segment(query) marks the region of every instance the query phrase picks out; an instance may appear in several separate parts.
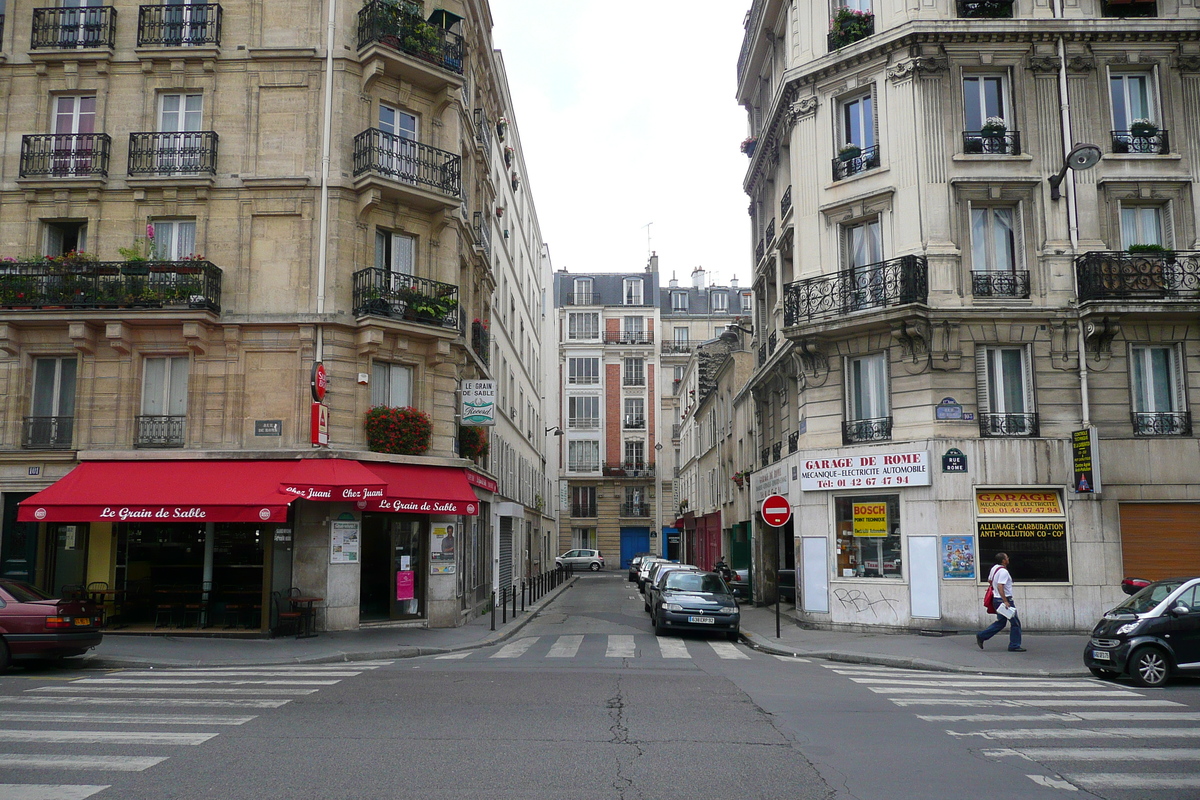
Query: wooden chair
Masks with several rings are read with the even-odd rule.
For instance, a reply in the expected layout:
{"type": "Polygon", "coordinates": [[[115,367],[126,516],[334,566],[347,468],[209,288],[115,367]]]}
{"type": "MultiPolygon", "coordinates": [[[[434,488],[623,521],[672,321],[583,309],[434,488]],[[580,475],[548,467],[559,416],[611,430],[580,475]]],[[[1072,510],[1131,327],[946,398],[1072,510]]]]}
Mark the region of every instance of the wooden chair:
{"type": "Polygon", "coordinates": [[[299,635],[302,621],[302,612],[293,609],[287,598],[292,596],[290,591],[286,598],[280,591],[272,592],[272,598],[275,614],[275,624],[272,629],[272,635],[283,635],[285,628],[290,630],[293,635],[299,635]]]}
{"type": "Polygon", "coordinates": [[[175,627],[183,611],[183,603],[178,600],[177,589],[156,589],[155,616],[154,628],[156,629],[162,626],[169,627],[175,627]]]}
{"type": "Polygon", "coordinates": [[[209,619],[209,608],[212,591],[212,583],[206,581],[202,585],[199,597],[193,597],[184,602],[182,608],[183,627],[187,627],[189,618],[194,616],[197,630],[207,626],[209,619]]]}
{"type": "Polygon", "coordinates": [[[87,584],[87,596],[90,601],[97,606],[99,619],[98,625],[103,628],[107,622],[106,604],[107,600],[107,595],[99,594],[94,594],[97,592],[107,592],[109,585],[107,581],[95,581],[87,584]]]}

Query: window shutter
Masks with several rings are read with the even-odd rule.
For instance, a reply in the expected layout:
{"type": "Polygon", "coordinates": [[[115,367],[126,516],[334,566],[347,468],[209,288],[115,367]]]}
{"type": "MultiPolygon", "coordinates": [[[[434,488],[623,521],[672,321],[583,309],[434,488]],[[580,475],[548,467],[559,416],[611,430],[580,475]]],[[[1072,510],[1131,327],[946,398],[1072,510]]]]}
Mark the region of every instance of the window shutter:
{"type": "Polygon", "coordinates": [[[1187,383],[1186,363],[1184,358],[1183,343],[1172,346],[1172,358],[1174,370],[1174,383],[1173,392],[1175,404],[1173,411],[1177,413],[1185,413],[1189,411],[1186,389],[1187,383]]]}
{"type": "Polygon", "coordinates": [[[1033,349],[1031,344],[1022,349],[1023,385],[1025,400],[1025,413],[1036,413],[1034,382],[1034,368],[1033,349]]]}
{"type": "Polygon", "coordinates": [[[186,416],[189,359],[185,357],[174,357],[169,359],[170,377],[166,414],[172,416],[186,416]]]}
{"type": "Polygon", "coordinates": [[[160,416],[165,414],[164,403],[167,358],[146,358],[143,364],[143,391],[142,414],[148,416],[160,416]]]}
{"type": "Polygon", "coordinates": [[[1172,208],[1170,204],[1166,204],[1160,208],[1160,216],[1162,224],[1163,238],[1162,245],[1169,250],[1175,250],[1175,241],[1172,208]]]}
{"type": "Polygon", "coordinates": [[[978,414],[991,413],[988,388],[987,353],[987,348],[977,344],[975,350],[977,397],[978,414]]]}

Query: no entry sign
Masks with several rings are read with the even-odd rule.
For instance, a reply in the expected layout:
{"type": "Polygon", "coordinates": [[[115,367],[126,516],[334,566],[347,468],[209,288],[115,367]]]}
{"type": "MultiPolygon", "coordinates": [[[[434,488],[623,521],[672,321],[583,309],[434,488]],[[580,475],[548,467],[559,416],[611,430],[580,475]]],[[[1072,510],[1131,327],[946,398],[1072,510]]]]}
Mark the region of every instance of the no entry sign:
{"type": "Polygon", "coordinates": [[[766,524],[773,527],[782,527],[791,519],[792,513],[790,504],[786,498],[780,495],[769,495],[761,504],[761,514],[766,524]]]}

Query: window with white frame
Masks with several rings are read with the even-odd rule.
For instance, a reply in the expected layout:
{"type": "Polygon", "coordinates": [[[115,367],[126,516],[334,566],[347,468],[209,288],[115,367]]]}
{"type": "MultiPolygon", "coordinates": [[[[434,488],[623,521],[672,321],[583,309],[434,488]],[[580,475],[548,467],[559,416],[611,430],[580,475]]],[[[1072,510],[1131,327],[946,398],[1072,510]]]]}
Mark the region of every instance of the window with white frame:
{"type": "Polygon", "coordinates": [[[847,310],[851,311],[877,306],[886,296],[886,276],[877,266],[883,259],[881,223],[878,217],[841,227],[843,266],[851,271],[852,291],[847,294],[848,301],[847,310]]]}
{"type": "Polygon", "coordinates": [[[195,254],[196,220],[153,220],[153,257],[160,260],[173,261],[182,260],[195,254]]]}
{"type": "Polygon", "coordinates": [[[715,312],[724,312],[728,310],[728,294],[722,290],[718,292],[712,292],[710,295],[711,310],[715,312]]]}
{"type": "Polygon", "coordinates": [[[741,311],[750,311],[753,307],[753,297],[752,293],[746,292],[741,294],[741,311]]]}
{"type": "Polygon", "coordinates": [[[189,365],[189,357],[181,356],[166,357],[147,357],[143,363],[143,383],[140,414],[136,421],[136,445],[140,447],[176,447],[184,445],[184,425],[186,417],[189,365]]]}
{"type": "Polygon", "coordinates": [[[981,433],[986,436],[1035,436],[1038,432],[1038,423],[1035,411],[1032,365],[1028,348],[1021,346],[980,347],[976,353],[977,387],[981,433]]]}
{"type": "Polygon", "coordinates": [[[626,440],[624,443],[624,468],[627,470],[641,470],[646,468],[645,455],[645,442],[641,440],[626,440]]]}
{"type": "Polygon", "coordinates": [[[1155,123],[1157,119],[1155,88],[1153,74],[1146,72],[1112,72],[1109,77],[1112,120],[1113,130],[1122,132],[1131,131],[1135,121],[1142,120],[1155,123]]]}
{"type": "Polygon", "coordinates": [[[377,229],[375,236],[375,267],[392,274],[410,275],[414,274],[416,246],[415,237],[406,234],[377,229]]]}
{"type": "Polygon", "coordinates": [[[997,119],[1004,122],[1007,127],[1011,127],[1007,99],[1007,78],[1003,75],[963,75],[964,122],[965,130],[972,132],[980,132],[989,119],[997,119]]]}
{"type": "Polygon", "coordinates": [[[633,357],[624,359],[623,384],[626,386],[641,386],[645,385],[645,360],[642,358],[633,357]]]}
{"type": "Polygon", "coordinates": [[[673,328],[673,341],[677,344],[686,345],[690,340],[690,329],[687,327],[680,327],[678,326],[673,328]]]}
{"type": "Polygon", "coordinates": [[[1121,203],[1121,247],[1126,250],[1139,245],[1148,245],[1171,249],[1172,245],[1169,227],[1170,216],[1164,213],[1164,207],[1160,205],[1146,205],[1121,203]]]}
{"type": "Polygon", "coordinates": [[[640,397],[632,397],[624,399],[624,427],[631,429],[644,429],[646,426],[645,411],[645,399],[640,397]]]}
{"type": "Polygon", "coordinates": [[[573,440],[568,442],[568,470],[574,472],[591,472],[598,471],[600,467],[599,456],[599,440],[573,440]]]}
{"type": "Polygon", "coordinates": [[[834,13],[840,8],[846,8],[863,13],[872,13],[872,0],[834,0],[832,7],[834,13]]]}
{"type": "Polygon", "coordinates": [[[33,359],[33,379],[30,410],[30,417],[26,420],[25,443],[28,447],[57,449],[71,446],[72,442],[76,387],[77,363],[76,356],[64,357],[41,357],[33,359]]]}
{"type": "Polygon", "coordinates": [[[876,122],[874,108],[874,98],[872,92],[855,97],[844,99],[840,104],[840,144],[854,144],[864,152],[876,145],[876,122]]]}
{"type": "Polygon", "coordinates": [[[377,361],[372,364],[371,406],[409,407],[413,405],[413,367],[377,361]]]}
{"type": "Polygon", "coordinates": [[[971,211],[972,267],[975,272],[1011,272],[1015,269],[1017,261],[1016,255],[1017,241],[1016,233],[1017,219],[1016,208],[1003,206],[972,206],[971,211]]]}
{"type": "Polygon", "coordinates": [[[595,357],[574,357],[568,359],[568,383],[574,385],[588,385],[600,383],[599,372],[599,359],[595,357]]]}
{"type": "Polygon", "coordinates": [[[54,221],[44,223],[43,255],[52,257],[62,255],[71,251],[84,252],[87,248],[87,223],[83,221],[54,221]]]}
{"type": "Polygon", "coordinates": [[[680,291],[671,292],[672,308],[672,312],[685,312],[689,309],[688,293],[680,291]]]}
{"type": "Polygon", "coordinates": [[[589,305],[593,304],[593,280],[590,278],[575,278],[573,281],[573,303],[576,305],[589,305]]]}
{"type": "Polygon", "coordinates": [[[569,312],[568,317],[568,340],[595,340],[599,338],[599,314],[595,312],[569,312]]]}
{"type": "Polygon", "coordinates": [[[569,396],[568,401],[568,427],[574,429],[598,429],[600,425],[600,398],[596,396],[569,396]]]}
{"type": "Polygon", "coordinates": [[[846,359],[846,424],[844,428],[844,438],[847,443],[867,441],[889,440],[891,436],[891,426],[888,378],[888,360],[886,352],[846,359]]]}
{"type": "Polygon", "coordinates": [[[640,343],[645,341],[645,319],[640,316],[624,316],[622,322],[622,341],[626,343],[640,343]]]}
{"type": "Polygon", "coordinates": [[[639,279],[624,278],[623,281],[623,303],[626,305],[643,305],[643,281],[639,279]]]}
{"type": "Polygon", "coordinates": [[[164,93],[159,95],[159,107],[158,130],[161,135],[155,155],[158,173],[196,172],[202,169],[206,146],[200,134],[203,123],[203,93],[164,93]]]}
{"type": "Polygon", "coordinates": [[[1191,429],[1183,379],[1182,347],[1175,344],[1147,345],[1134,343],[1130,348],[1132,418],[1135,435],[1143,436],[1160,435],[1189,435],[1191,429]]]}

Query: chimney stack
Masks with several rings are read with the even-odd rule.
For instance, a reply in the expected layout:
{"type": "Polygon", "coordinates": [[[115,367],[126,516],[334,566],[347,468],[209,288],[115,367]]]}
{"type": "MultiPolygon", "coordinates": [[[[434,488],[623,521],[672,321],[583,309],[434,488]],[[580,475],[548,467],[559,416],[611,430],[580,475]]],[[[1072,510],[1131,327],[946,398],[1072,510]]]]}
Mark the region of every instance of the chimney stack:
{"type": "Polygon", "coordinates": [[[706,275],[705,270],[701,267],[696,267],[692,273],[692,282],[693,288],[702,289],[706,287],[706,275]]]}

